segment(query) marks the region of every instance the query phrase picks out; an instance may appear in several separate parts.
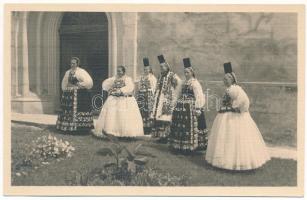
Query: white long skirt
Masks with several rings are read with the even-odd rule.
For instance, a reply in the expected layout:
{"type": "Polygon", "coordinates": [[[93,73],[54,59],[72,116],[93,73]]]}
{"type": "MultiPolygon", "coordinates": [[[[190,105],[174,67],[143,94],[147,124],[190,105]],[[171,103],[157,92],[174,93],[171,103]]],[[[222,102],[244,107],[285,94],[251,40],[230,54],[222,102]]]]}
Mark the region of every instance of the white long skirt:
{"type": "Polygon", "coordinates": [[[225,169],[236,170],[246,170],[258,168],[268,161],[270,157],[264,141],[260,132],[257,126],[254,121],[251,117],[249,112],[237,113],[228,112],[226,113],[219,113],[216,117],[213,124],[209,137],[207,150],[205,158],[207,162],[211,164],[216,167],[225,169]]]}
{"type": "Polygon", "coordinates": [[[134,97],[119,97],[109,96],[104,104],[99,116],[98,120],[96,121],[94,134],[99,137],[99,136],[103,136],[103,132],[119,137],[131,137],[142,136],[144,135],[143,130],[143,123],[141,115],[136,101],[134,97]]]}

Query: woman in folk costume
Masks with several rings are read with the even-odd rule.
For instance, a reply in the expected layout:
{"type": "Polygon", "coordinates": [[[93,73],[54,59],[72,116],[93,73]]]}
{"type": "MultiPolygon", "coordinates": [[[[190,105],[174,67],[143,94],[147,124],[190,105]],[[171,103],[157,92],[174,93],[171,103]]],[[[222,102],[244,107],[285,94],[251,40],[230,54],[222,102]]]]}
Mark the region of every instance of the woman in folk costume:
{"type": "Polygon", "coordinates": [[[94,127],[93,120],[91,102],[91,96],[89,90],[92,88],[93,84],[92,78],[90,76],[85,70],[79,67],[80,61],[76,56],[71,59],[71,69],[66,72],[62,81],[61,87],[63,92],[61,99],[61,110],[58,116],[56,124],[56,128],[63,131],[72,131],[70,132],[79,131],[88,131],[94,127]]]}
{"type": "Polygon", "coordinates": [[[205,99],[201,85],[195,77],[194,69],[192,67],[189,58],[183,58],[184,67],[184,71],[186,79],[182,86],[181,93],[178,98],[176,106],[173,112],[171,128],[171,131],[169,139],[170,147],[174,149],[185,151],[193,151],[197,149],[205,149],[207,141],[207,133],[205,117],[204,113],[205,99]]]}
{"type": "Polygon", "coordinates": [[[126,71],[124,66],[119,66],[117,69],[117,75],[113,77],[109,78],[104,81],[102,85],[102,89],[108,92],[108,97],[102,108],[101,112],[95,126],[94,136],[103,137],[105,133],[119,137],[133,137],[140,136],[144,135],[143,130],[143,124],[142,119],[135,97],[133,96],[134,92],[134,82],[130,77],[126,75],[126,71]]]}
{"type": "Polygon", "coordinates": [[[152,132],[152,136],[158,138],[163,142],[167,141],[167,137],[169,136],[170,131],[170,127],[172,116],[173,111],[178,95],[179,91],[180,93],[181,79],[173,72],[172,72],[169,65],[165,60],[163,55],[159,55],[158,58],[160,65],[161,69],[161,73],[159,77],[157,82],[157,86],[155,92],[153,110],[151,119],[152,118],[154,122],[154,126],[152,132]]]}
{"type": "Polygon", "coordinates": [[[156,84],[157,80],[152,71],[152,69],[150,65],[149,64],[149,59],[147,58],[143,58],[144,69],[144,73],[140,80],[139,85],[139,89],[137,95],[137,100],[140,111],[143,119],[143,123],[144,129],[145,134],[150,133],[152,125],[152,121],[150,118],[152,111],[154,97],[154,93],[156,86],[156,84]]]}
{"type": "Polygon", "coordinates": [[[209,138],[207,150],[205,158],[207,162],[217,167],[232,170],[248,170],[258,168],[267,162],[270,158],[265,143],[257,126],[251,117],[249,111],[249,98],[241,87],[237,84],[237,80],[235,75],[232,71],[231,63],[225,63],[224,68],[225,72],[224,81],[225,86],[227,87],[223,99],[223,104],[213,123],[209,138]]]}

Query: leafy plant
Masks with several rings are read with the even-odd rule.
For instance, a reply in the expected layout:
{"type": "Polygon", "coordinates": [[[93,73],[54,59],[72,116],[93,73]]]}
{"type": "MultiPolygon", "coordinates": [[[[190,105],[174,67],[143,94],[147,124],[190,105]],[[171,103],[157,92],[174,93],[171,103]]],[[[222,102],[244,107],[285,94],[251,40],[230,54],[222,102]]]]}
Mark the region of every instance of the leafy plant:
{"type": "Polygon", "coordinates": [[[96,153],[102,156],[109,156],[113,158],[112,162],[107,163],[100,167],[91,170],[85,169],[73,171],[66,180],[68,185],[79,185],[86,186],[90,185],[95,186],[134,186],[158,186],[187,185],[188,180],[186,176],[178,176],[159,171],[159,170],[146,167],[150,157],[156,157],[149,153],[143,148],[143,144],[139,144],[130,150],[124,145],[120,143],[118,139],[113,136],[107,135],[106,136],[112,143],[110,147],[105,147],[98,150],[96,153]]]}
{"type": "Polygon", "coordinates": [[[112,136],[108,136],[112,142],[113,143],[111,147],[107,147],[99,149],[98,154],[104,156],[110,156],[114,158],[115,162],[108,163],[103,166],[106,168],[110,167],[114,167],[119,171],[126,171],[130,173],[136,173],[138,169],[139,170],[142,170],[148,161],[148,157],[154,157],[153,155],[143,150],[141,152],[140,150],[143,145],[142,144],[138,144],[133,150],[129,150],[126,146],[119,143],[117,138],[115,138],[112,136]]]}

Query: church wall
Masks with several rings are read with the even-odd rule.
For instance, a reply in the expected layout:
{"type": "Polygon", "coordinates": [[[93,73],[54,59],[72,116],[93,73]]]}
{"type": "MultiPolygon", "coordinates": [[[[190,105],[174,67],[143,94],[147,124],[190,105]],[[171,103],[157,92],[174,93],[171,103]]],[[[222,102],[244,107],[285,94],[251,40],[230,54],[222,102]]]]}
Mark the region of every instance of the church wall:
{"type": "MultiPolygon", "coordinates": [[[[157,55],[164,54],[166,59],[178,74],[183,75],[183,69],[182,58],[189,57],[192,59],[192,63],[200,78],[206,80],[220,80],[223,73],[222,63],[231,61],[240,81],[296,82],[296,46],[297,33],[296,26],[297,22],[296,18],[296,14],[290,14],[234,13],[138,13],[138,61],[141,65],[142,56],[148,56],[154,67],[155,72],[160,71],[157,69],[158,64],[157,55]]],[[[140,66],[137,70],[141,70],[140,66]]]]}

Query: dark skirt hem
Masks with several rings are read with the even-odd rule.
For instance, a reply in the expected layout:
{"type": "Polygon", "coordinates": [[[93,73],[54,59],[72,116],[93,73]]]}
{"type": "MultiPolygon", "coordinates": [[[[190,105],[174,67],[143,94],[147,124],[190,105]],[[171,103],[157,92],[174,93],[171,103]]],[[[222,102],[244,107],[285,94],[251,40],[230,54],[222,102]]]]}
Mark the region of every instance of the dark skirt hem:
{"type": "Polygon", "coordinates": [[[91,100],[90,94],[88,90],[84,89],[75,89],[71,90],[63,91],[61,102],[61,111],[58,116],[56,124],[56,128],[59,130],[64,131],[74,132],[79,131],[87,131],[93,129],[94,127],[93,117],[90,104],[91,100]]]}

